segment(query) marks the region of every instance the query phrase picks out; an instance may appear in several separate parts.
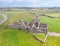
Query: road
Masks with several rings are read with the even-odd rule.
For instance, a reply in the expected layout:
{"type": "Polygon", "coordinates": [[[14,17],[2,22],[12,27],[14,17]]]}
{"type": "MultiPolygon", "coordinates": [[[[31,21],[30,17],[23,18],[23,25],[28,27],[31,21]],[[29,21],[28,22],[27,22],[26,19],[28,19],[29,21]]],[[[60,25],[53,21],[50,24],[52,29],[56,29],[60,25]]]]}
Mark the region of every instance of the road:
{"type": "Polygon", "coordinates": [[[1,20],[0,21],[0,25],[4,23],[8,18],[7,15],[2,14],[1,16],[4,18],[1,20]]]}
{"type": "Polygon", "coordinates": [[[60,33],[52,32],[48,32],[48,35],[51,36],[56,36],[60,37],[60,33]]]}

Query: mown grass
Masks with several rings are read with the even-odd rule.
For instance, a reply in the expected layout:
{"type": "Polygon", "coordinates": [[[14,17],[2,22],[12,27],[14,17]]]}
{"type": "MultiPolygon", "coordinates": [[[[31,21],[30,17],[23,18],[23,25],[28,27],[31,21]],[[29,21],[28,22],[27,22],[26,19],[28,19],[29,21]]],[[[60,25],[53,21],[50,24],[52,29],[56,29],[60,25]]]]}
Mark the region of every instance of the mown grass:
{"type": "MultiPolygon", "coordinates": [[[[0,12],[0,14],[4,13],[2,14],[7,14],[8,15],[8,19],[5,23],[0,26],[0,46],[60,46],[60,37],[48,37],[47,41],[43,44],[35,39],[34,37],[30,35],[27,31],[18,29],[11,29],[7,27],[9,23],[10,23],[14,22],[18,20],[21,20],[30,21],[28,22],[32,21],[33,17],[34,17],[32,13],[31,15],[29,12],[26,11],[26,12],[19,11],[21,12],[0,12]]],[[[43,16],[38,17],[40,18],[40,22],[43,23],[47,23],[48,25],[48,30],[51,31],[56,32],[60,32],[59,30],[60,30],[59,26],[60,28],[60,19],[56,18],[50,18],[43,16]]]]}
{"type": "Polygon", "coordinates": [[[23,30],[18,30],[18,29],[10,29],[11,30],[7,29],[7,30],[1,32],[1,34],[0,34],[0,46],[31,46],[31,43],[32,45],[35,45],[33,44],[33,41],[34,43],[37,43],[36,45],[38,45],[39,42],[34,39],[30,34],[28,34],[26,31],[23,30]],[[28,43],[29,42],[29,43],[28,43]],[[38,42],[38,43],[37,43],[38,42]]]}
{"type": "Polygon", "coordinates": [[[60,19],[56,18],[50,18],[43,16],[40,17],[41,22],[49,24],[48,25],[48,31],[56,32],[60,32],[60,19]]]}
{"type": "Polygon", "coordinates": [[[15,29],[3,28],[5,29],[0,29],[0,46],[60,46],[60,37],[48,37],[47,41],[43,44],[35,39],[35,38],[28,33],[26,32],[28,31],[23,30],[15,29]]]}
{"type": "Polygon", "coordinates": [[[60,46],[60,37],[48,37],[45,43],[43,44],[35,39],[35,38],[28,33],[27,32],[27,31],[16,29],[12,29],[6,28],[1,30],[0,28],[0,46],[60,46]],[[2,30],[3,30],[3,31],[2,32],[2,30]]]}
{"type": "Polygon", "coordinates": [[[34,34],[36,37],[41,39],[44,40],[46,36],[47,35],[43,34],[37,33],[39,34],[34,34]]]}

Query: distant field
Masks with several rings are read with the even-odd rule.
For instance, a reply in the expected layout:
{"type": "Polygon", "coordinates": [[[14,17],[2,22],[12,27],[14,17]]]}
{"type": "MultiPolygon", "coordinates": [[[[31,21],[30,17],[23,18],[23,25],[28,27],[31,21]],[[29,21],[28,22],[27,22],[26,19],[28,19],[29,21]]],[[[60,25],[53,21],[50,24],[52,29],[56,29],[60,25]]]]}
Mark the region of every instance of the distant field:
{"type": "Polygon", "coordinates": [[[60,10],[55,10],[51,9],[53,10],[49,10],[45,9],[43,10],[35,9],[37,10],[32,10],[32,12],[36,12],[40,14],[45,14],[49,16],[56,17],[60,17],[60,10]]]}
{"type": "MultiPolygon", "coordinates": [[[[21,20],[30,21],[28,22],[32,21],[32,20],[34,16],[34,15],[27,11],[20,11],[18,12],[0,12],[0,14],[7,14],[8,15],[8,19],[7,22],[6,22],[2,25],[0,27],[0,46],[60,46],[60,37],[48,37],[47,41],[45,42],[47,43],[42,44],[42,43],[38,41],[26,31],[17,29],[11,29],[6,26],[10,23],[12,23],[18,20],[21,20]]],[[[49,18],[45,16],[39,16],[41,24],[42,23],[47,23],[48,25],[48,31],[56,32],[60,32],[60,18],[49,18]]],[[[57,14],[59,15],[57,16],[60,16],[59,13],[55,13],[57,14]]],[[[44,14],[49,14],[50,16],[49,12],[47,13],[44,14]]],[[[55,17],[56,15],[55,14],[54,12],[55,17]]],[[[41,13],[40,11],[39,13],[41,13]]],[[[51,15],[53,15],[52,13],[51,15]]],[[[39,38],[39,35],[38,36],[39,38]]]]}
{"type": "Polygon", "coordinates": [[[0,20],[4,19],[2,18],[4,17],[0,16],[0,20]]]}
{"type": "Polygon", "coordinates": [[[60,13],[53,13],[49,14],[46,14],[53,17],[60,17],[60,13]]]}

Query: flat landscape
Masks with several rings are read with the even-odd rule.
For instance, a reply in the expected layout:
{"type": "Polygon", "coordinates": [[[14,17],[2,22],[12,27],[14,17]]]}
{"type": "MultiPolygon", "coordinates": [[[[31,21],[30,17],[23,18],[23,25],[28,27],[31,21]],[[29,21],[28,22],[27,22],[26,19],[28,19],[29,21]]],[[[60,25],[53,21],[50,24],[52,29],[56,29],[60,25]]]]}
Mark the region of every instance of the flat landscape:
{"type": "MultiPolygon", "coordinates": [[[[53,37],[53,36],[49,36],[44,44],[38,41],[31,35],[26,30],[20,30],[20,29],[10,29],[10,28],[8,28],[8,24],[18,21],[18,20],[25,20],[25,21],[31,22],[34,16],[34,12],[40,13],[39,14],[44,14],[47,15],[47,16],[41,16],[41,15],[39,15],[40,23],[47,23],[48,24],[48,31],[50,31],[50,32],[57,32],[60,33],[60,18],[59,17],[60,17],[60,12],[55,10],[54,11],[51,11],[51,10],[44,10],[45,11],[37,9],[37,10],[30,10],[29,12],[28,10],[22,10],[22,11],[6,11],[6,12],[0,12],[0,14],[7,14],[8,17],[8,20],[4,24],[0,25],[0,46],[60,46],[60,37],[55,37],[55,36],[53,37]],[[50,17],[47,17],[47,16],[51,16],[56,18],[50,18],[50,17]]],[[[39,35],[36,36],[40,37],[39,35]]],[[[2,18],[1,16],[0,18],[2,18]]],[[[42,37],[42,36],[41,37],[42,37]]]]}
{"type": "Polygon", "coordinates": [[[0,15],[0,20],[3,19],[2,15],[1,17],[0,15]]]}

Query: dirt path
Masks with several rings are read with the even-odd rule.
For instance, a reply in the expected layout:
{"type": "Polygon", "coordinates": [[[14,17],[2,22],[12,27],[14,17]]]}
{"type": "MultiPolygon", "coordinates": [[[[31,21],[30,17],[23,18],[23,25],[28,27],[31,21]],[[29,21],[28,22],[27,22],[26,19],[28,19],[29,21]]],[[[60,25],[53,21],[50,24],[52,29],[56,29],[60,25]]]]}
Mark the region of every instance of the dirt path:
{"type": "Polygon", "coordinates": [[[52,32],[48,32],[48,35],[51,36],[59,36],[60,38],[60,33],[52,32]]]}
{"type": "Polygon", "coordinates": [[[0,25],[4,23],[8,18],[7,15],[2,14],[1,16],[4,18],[1,20],[0,21],[0,25]]]}

